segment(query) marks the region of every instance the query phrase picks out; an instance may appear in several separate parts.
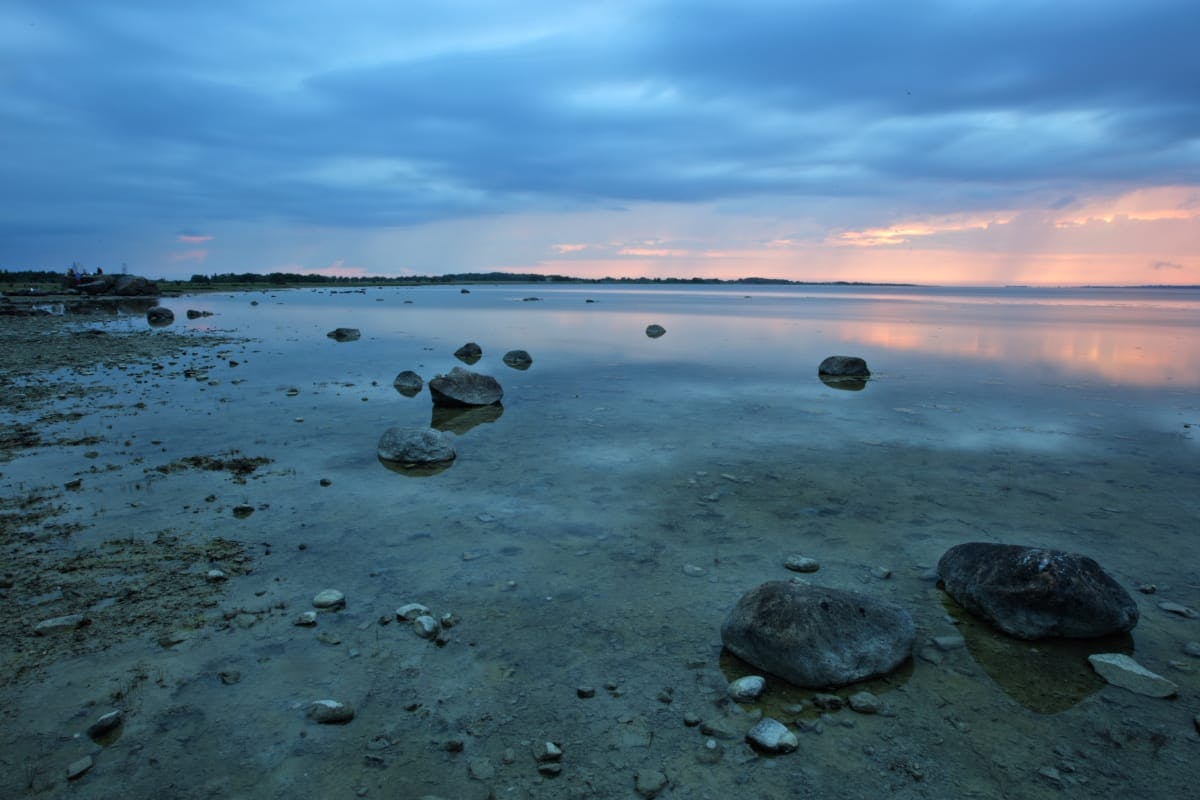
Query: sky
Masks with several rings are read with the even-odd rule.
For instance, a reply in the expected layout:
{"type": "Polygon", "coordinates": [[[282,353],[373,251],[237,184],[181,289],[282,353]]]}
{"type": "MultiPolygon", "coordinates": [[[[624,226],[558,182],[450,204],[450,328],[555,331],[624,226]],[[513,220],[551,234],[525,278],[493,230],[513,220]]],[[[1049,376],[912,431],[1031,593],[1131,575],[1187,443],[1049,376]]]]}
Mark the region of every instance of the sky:
{"type": "Polygon", "coordinates": [[[0,269],[64,269],[72,263],[168,279],[229,272],[313,272],[353,276],[432,275],[499,270],[593,277],[741,277],[958,284],[1200,284],[1200,3],[1195,0],[905,0],[605,0],[403,0],[166,3],[159,0],[5,0],[0,5],[0,269]]]}

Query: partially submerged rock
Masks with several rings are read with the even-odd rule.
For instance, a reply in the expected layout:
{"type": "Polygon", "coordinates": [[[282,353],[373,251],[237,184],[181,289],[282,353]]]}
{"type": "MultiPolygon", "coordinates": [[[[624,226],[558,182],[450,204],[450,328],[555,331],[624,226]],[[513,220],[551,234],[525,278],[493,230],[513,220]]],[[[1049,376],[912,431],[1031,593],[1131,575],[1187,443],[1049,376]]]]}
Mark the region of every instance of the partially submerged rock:
{"type": "Polygon", "coordinates": [[[532,358],[527,351],[518,349],[509,351],[503,355],[503,362],[509,367],[520,370],[527,370],[532,364],[532,358]]]}
{"type": "Polygon", "coordinates": [[[393,386],[398,392],[407,397],[413,397],[421,391],[424,385],[424,382],[420,375],[411,370],[406,370],[399,373],[395,378],[393,382],[393,386]]]}
{"type": "Polygon", "coordinates": [[[945,553],[938,564],[938,573],[948,594],[969,611],[986,619],[1005,633],[1021,639],[1036,639],[1050,637],[1093,638],[1131,630],[1138,623],[1139,611],[1132,597],[1092,559],[1082,555],[1049,549],[979,542],[956,545],[945,553]]]}
{"type": "Polygon", "coordinates": [[[431,428],[409,427],[393,427],[385,431],[378,443],[377,452],[380,459],[405,465],[421,465],[436,464],[452,461],[457,457],[452,435],[431,428]]]}
{"type": "Polygon", "coordinates": [[[160,306],[152,306],[146,313],[148,324],[155,326],[163,326],[171,324],[174,320],[174,313],[168,308],[160,306]]]}
{"type": "Polygon", "coordinates": [[[359,329],[340,327],[327,333],[326,336],[340,342],[354,341],[360,338],[361,334],[359,329]]]}
{"type": "Polygon", "coordinates": [[[308,716],[315,721],[321,724],[343,724],[352,720],[355,715],[355,710],[351,704],[329,699],[315,701],[309,705],[308,716]]]}
{"type": "Polygon", "coordinates": [[[482,356],[482,349],[476,342],[468,342],[454,352],[455,357],[464,362],[470,364],[476,363],[482,356]]]}
{"type": "Polygon", "coordinates": [[[818,370],[818,375],[833,378],[850,378],[861,379],[870,377],[870,372],[864,359],[860,357],[836,355],[825,358],[820,364],[818,370]]]}
{"type": "Polygon", "coordinates": [[[440,375],[429,381],[429,387],[435,406],[483,406],[501,403],[503,391],[498,381],[490,376],[456,367],[447,375],[440,375]]]}
{"type": "Polygon", "coordinates": [[[913,620],[907,611],[891,603],[860,594],[829,588],[780,581],[764,583],[742,596],[722,625],[721,636],[726,648],[755,667],[774,674],[798,686],[815,688],[845,685],[893,671],[910,657],[915,635],[913,620]]]}
{"type": "Polygon", "coordinates": [[[645,329],[646,336],[650,338],[658,338],[666,334],[666,330],[663,326],[656,324],[651,324],[645,329]]]}

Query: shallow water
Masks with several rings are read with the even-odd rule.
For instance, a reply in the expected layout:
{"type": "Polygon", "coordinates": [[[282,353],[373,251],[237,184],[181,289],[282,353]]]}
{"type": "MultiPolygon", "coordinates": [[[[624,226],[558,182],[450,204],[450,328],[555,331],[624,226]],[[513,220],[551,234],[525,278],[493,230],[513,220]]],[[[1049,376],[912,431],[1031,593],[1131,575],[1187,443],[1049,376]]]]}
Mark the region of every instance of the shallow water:
{"type": "MultiPolygon", "coordinates": [[[[99,456],[81,468],[81,446],[38,449],[4,469],[4,494],[85,477],[57,521],[86,523],[69,547],[170,531],[199,539],[220,536],[252,544],[254,572],[228,582],[224,599],[186,642],[164,649],[150,633],[90,656],[50,666],[20,698],[6,693],[4,748],[8,765],[49,774],[88,752],[97,764],[69,787],[72,796],[149,796],[342,797],[633,797],[636,772],[659,769],[671,780],[662,797],[1042,797],[1113,792],[1185,796],[1198,779],[1199,660],[1182,654],[1183,643],[1200,639],[1200,623],[1158,609],[1164,599],[1200,608],[1200,292],[1179,290],[969,290],[843,287],[639,287],[530,285],[278,292],[169,298],[179,329],[242,335],[251,341],[150,370],[97,370],[79,380],[115,385],[118,400],[88,407],[56,429],[64,437],[100,437],[99,456]],[[787,710],[813,695],[774,682],[759,706],[729,707],[723,685],[749,669],[720,651],[719,624],[740,595],[762,581],[791,578],[782,561],[794,552],[821,561],[812,582],[867,592],[903,604],[918,622],[918,656],[894,676],[868,684],[887,704],[888,715],[787,710]],[[954,607],[927,574],[947,547],[973,539],[1055,547],[1090,554],[1135,595],[1143,616],[1130,641],[1025,643],[1000,636],[954,607]],[[476,370],[497,376],[506,391],[501,415],[454,420],[459,460],[428,478],[390,472],[375,458],[375,444],[387,426],[431,423],[429,393],[406,399],[390,386],[395,373],[412,368],[428,379],[459,364],[451,353],[467,340],[484,347],[476,370]],[[745,731],[757,709],[801,725],[799,754],[758,758],[736,738],[717,743],[681,722],[686,711],[745,731]],[[1116,649],[1179,684],[1177,700],[1151,700],[1102,684],[1085,655],[1116,649]],[[151,675],[129,699],[123,736],[104,749],[73,735],[110,706],[110,687],[138,670],[151,675]],[[443,648],[378,619],[410,601],[462,618],[443,648]],[[154,470],[179,458],[233,452],[273,460],[240,485],[223,472],[154,470]],[[837,390],[816,379],[816,364],[832,353],[864,356],[874,375],[860,391],[837,390]],[[345,591],[349,606],[307,629],[290,623],[327,586],[345,591]],[[315,726],[303,709],[324,696],[354,703],[359,715],[346,726],[315,726]],[[529,751],[545,739],[563,744],[563,774],[543,778],[529,751]],[[517,347],[533,354],[529,371],[506,368],[500,356],[517,347]],[[958,631],[968,646],[942,653],[925,642],[958,631]],[[337,326],[361,328],[361,340],[338,343],[324,335],[337,326]],[[184,320],[187,307],[214,311],[210,318],[184,320]],[[667,328],[658,340],[644,334],[651,322],[667,328]]],[[[62,777],[34,781],[47,795],[69,790],[62,777]]],[[[110,326],[142,328],[142,317],[121,317],[110,326]]],[[[25,771],[0,788],[24,791],[25,771]]]]}

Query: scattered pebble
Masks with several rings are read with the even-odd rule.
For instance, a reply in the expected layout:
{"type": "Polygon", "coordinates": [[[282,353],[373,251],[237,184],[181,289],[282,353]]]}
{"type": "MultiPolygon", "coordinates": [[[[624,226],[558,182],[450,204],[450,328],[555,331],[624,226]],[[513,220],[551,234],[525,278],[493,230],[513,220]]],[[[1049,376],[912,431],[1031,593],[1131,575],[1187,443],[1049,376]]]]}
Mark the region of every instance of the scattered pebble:
{"type": "Polygon", "coordinates": [[[418,603],[408,603],[397,608],[396,613],[397,619],[401,620],[412,621],[423,615],[428,615],[430,612],[426,606],[418,603]]]}
{"type": "Polygon", "coordinates": [[[818,708],[825,710],[840,710],[845,704],[843,698],[835,694],[827,693],[818,693],[813,696],[813,704],[818,708]]]}
{"type": "Polygon", "coordinates": [[[70,614],[40,621],[33,626],[33,632],[37,635],[46,635],[76,629],[90,624],[90,620],[84,614],[70,614]]]}
{"type": "Polygon", "coordinates": [[[815,559],[808,557],[798,555],[788,556],[784,563],[785,568],[794,571],[804,573],[817,572],[820,568],[819,562],[815,559]]]}
{"type": "Polygon", "coordinates": [[[1138,591],[1144,594],[1150,595],[1156,593],[1157,589],[1156,585],[1152,584],[1143,584],[1138,587],[1138,591]]]}
{"type": "Polygon", "coordinates": [[[242,677],[240,671],[232,670],[218,672],[218,675],[223,685],[233,685],[239,683],[242,677]]]}
{"type": "Polygon", "coordinates": [[[758,722],[746,735],[747,740],[760,749],[769,753],[785,753],[797,750],[798,744],[797,736],[782,723],[770,717],[766,717],[758,722]]]}
{"type": "Polygon", "coordinates": [[[413,627],[418,636],[428,639],[438,636],[440,627],[436,619],[426,614],[419,616],[413,620],[413,627]]]}
{"type": "Polygon", "coordinates": [[[690,577],[701,577],[707,574],[705,568],[690,564],[685,564],[682,569],[683,573],[690,577]]]}
{"type": "Polygon", "coordinates": [[[635,790],[641,797],[649,799],[657,796],[668,785],[668,777],[663,773],[656,770],[642,770],[635,774],[635,790]]]}
{"type": "Polygon", "coordinates": [[[216,569],[212,569],[207,571],[205,578],[207,582],[220,582],[227,579],[227,575],[222,570],[216,569]]]}
{"type": "Polygon", "coordinates": [[[864,714],[878,714],[882,709],[882,703],[878,697],[871,693],[866,691],[862,691],[851,695],[848,699],[850,708],[856,712],[864,714]]]}
{"type": "Polygon", "coordinates": [[[669,704],[673,702],[674,698],[674,691],[673,687],[666,687],[657,694],[657,699],[660,703],[669,704]]]}
{"type": "Polygon", "coordinates": [[[75,780],[91,769],[94,764],[92,757],[87,755],[71,763],[66,769],[67,780],[75,780]]]}
{"type": "Polygon", "coordinates": [[[885,567],[877,566],[871,569],[871,576],[877,579],[883,580],[890,579],[892,575],[892,571],[885,567]]]}
{"type": "Polygon", "coordinates": [[[931,641],[938,650],[945,651],[950,651],[960,649],[965,647],[965,638],[960,635],[950,635],[946,636],[934,637],[931,641]]]}
{"type": "Polygon", "coordinates": [[[765,679],[760,676],[753,675],[740,678],[728,684],[727,691],[730,698],[739,703],[752,702],[758,699],[765,689],[765,679]]]}
{"type": "Polygon", "coordinates": [[[1189,607],[1170,601],[1163,601],[1158,604],[1160,609],[1166,612],[1192,619],[1200,618],[1200,613],[1189,607]]]}
{"type": "Polygon", "coordinates": [[[693,712],[688,712],[684,714],[683,721],[686,727],[697,727],[702,721],[699,715],[693,712]]]}
{"type": "Polygon", "coordinates": [[[485,782],[494,779],[496,770],[489,760],[481,757],[476,757],[468,760],[468,770],[469,774],[473,779],[485,782]]]}
{"type": "Polygon", "coordinates": [[[597,692],[594,686],[581,686],[576,689],[577,698],[584,699],[593,698],[597,692]]]}
{"type": "Polygon", "coordinates": [[[559,745],[551,741],[545,741],[534,749],[534,756],[537,762],[541,763],[552,762],[556,762],[562,760],[563,752],[559,745]]]}
{"type": "Polygon", "coordinates": [[[299,614],[293,621],[293,625],[300,626],[313,626],[317,624],[317,613],[313,611],[306,611],[299,614]]]}
{"type": "Polygon", "coordinates": [[[320,478],[319,485],[323,487],[327,487],[332,485],[332,481],[327,478],[320,478]]]}
{"type": "Polygon", "coordinates": [[[352,705],[333,700],[326,699],[313,702],[309,707],[308,716],[319,724],[343,724],[352,720],[355,715],[355,710],[352,705]]]}
{"type": "Polygon", "coordinates": [[[94,740],[101,739],[119,727],[123,721],[123,712],[120,710],[115,710],[107,713],[98,718],[87,730],[88,736],[94,740]]]}
{"type": "Polygon", "coordinates": [[[1172,682],[1148,670],[1127,655],[1115,653],[1093,654],[1087,658],[1096,671],[1109,683],[1139,694],[1151,697],[1162,698],[1176,695],[1178,687],[1172,682]]]}
{"type": "Polygon", "coordinates": [[[315,595],[312,601],[313,606],[320,609],[339,609],[344,607],[346,603],[344,594],[338,590],[332,589],[326,589],[315,595]]]}

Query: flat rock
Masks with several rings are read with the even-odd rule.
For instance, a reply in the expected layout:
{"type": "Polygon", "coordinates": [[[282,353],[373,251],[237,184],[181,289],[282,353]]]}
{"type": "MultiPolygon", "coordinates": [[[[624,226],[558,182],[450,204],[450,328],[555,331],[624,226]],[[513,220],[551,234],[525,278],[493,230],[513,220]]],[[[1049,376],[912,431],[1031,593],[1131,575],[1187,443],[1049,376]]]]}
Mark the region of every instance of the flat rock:
{"type": "Polygon", "coordinates": [[[346,602],[344,594],[336,589],[326,589],[315,595],[312,600],[312,604],[315,608],[326,609],[335,609],[344,607],[346,602]]]}
{"type": "Polygon", "coordinates": [[[122,710],[115,710],[107,713],[98,718],[87,730],[88,736],[94,740],[99,739],[105,736],[118,728],[122,723],[124,718],[122,710]]]}
{"type": "Polygon", "coordinates": [[[1170,697],[1176,694],[1178,687],[1171,681],[1150,671],[1125,654],[1114,653],[1092,654],[1088,659],[1097,673],[1109,683],[1142,695],[1158,698],[1170,697]]]}
{"type": "Polygon", "coordinates": [[[725,619],[720,633],[725,647],[748,663],[802,687],[841,686],[891,672],[910,658],[915,636],[914,622],[908,612],[899,606],[861,594],[836,589],[777,581],[760,585],[743,596],[725,619]]]}
{"type": "Polygon", "coordinates": [[[753,726],[747,734],[746,739],[757,748],[769,753],[785,753],[797,750],[798,742],[796,735],[782,723],[770,717],[765,717],[753,726]]]}
{"type": "Polygon", "coordinates": [[[649,799],[657,796],[668,784],[668,777],[659,770],[640,770],[635,776],[635,790],[639,796],[649,799]]]}
{"type": "Polygon", "coordinates": [[[808,557],[797,555],[792,555],[787,558],[784,563],[785,568],[794,571],[804,573],[810,573],[818,571],[820,568],[819,562],[815,559],[808,557]]]}
{"type": "Polygon", "coordinates": [[[408,603],[397,608],[395,613],[398,620],[412,621],[421,616],[430,614],[430,610],[425,605],[418,603],[408,603]]]}
{"type": "Polygon", "coordinates": [[[406,465],[421,465],[438,464],[452,461],[457,457],[453,435],[433,428],[413,427],[393,427],[386,430],[377,444],[377,455],[381,460],[406,465]]]}
{"type": "Polygon", "coordinates": [[[870,372],[864,358],[852,356],[835,355],[825,358],[818,367],[818,375],[830,377],[863,378],[870,377],[870,372]]]}
{"type": "Polygon", "coordinates": [[[88,625],[90,621],[84,614],[70,614],[40,621],[33,626],[33,632],[38,635],[45,635],[72,630],[88,625]]]}
{"type": "Polygon", "coordinates": [[[344,342],[358,340],[361,336],[361,330],[352,328],[340,327],[326,333],[327,337],[339,342],[344,342]]]}
{"type": "Polygon", "coordinates": [[[67,780],[76,780],[92,768],[94,764],[92,757],[90,755],[86,755],[81,758],[71,763],[66,769],[67,780]]]}
{"type": "Polygon", "coordinates": [[[449,374],[437,376],[428,383],[435,406],[459,407],[480,406],[499,404],[503,397],[503,391],[498,381],[493,377],[455,366],[449,374]]]}
{"type": "Polygon", "coordinates": [[[1196,619],[1200,614],[1195,610],[1187,606],[1171,601],[1163,601],[1158,604],[1160,610],[1190,619],[1196,619]]]}
{"type": "Polygon", "coordinates": [[[310,704],[307,714],[313,720],[321,724],[343,724],[352,720],[356,712],[352,705],[331,699],[317,700],[310,704]]]}
{"type": "Polygon", "coordinates": [[[1129,631],[1137,624],[1139,613],[1133,598],[1090,557],[1057,550],[978,542],[958,545],[949,549],[939,561],[938,572],[948,594],[969,611],[986,619],[1005,633],[1024,640],[1054,637],[1088,638],[1129,631]]]}
{"type": "Polygon", "coordinates": [[[884,706],[877,696],[870,692],[863,691],[851,695],[848,699],[848,703],[851,709],[858,713],[867,714],[878,714],[884,706]]]}

